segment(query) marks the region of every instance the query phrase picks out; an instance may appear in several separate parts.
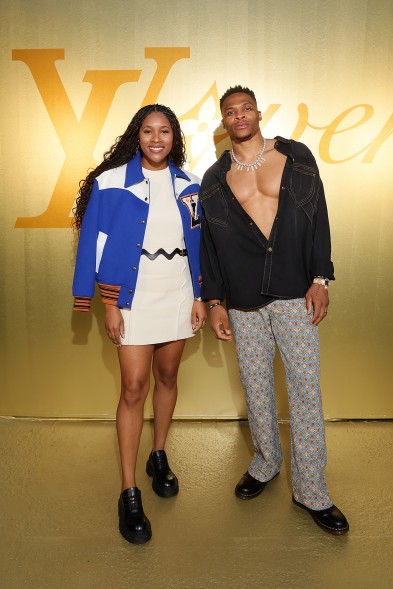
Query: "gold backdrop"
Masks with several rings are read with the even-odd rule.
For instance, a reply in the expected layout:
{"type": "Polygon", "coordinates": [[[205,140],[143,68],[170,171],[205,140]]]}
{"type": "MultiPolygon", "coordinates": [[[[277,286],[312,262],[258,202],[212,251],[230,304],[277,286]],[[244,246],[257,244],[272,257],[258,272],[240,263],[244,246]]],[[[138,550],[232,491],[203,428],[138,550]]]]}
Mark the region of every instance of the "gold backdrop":
{"type": "MultiPolygon", "coordinates": [[[[332,284],[330,314],[321,327],[324,407],[327,418],[392,417],[391,385],[393,213],[392,130],[393,63],[392,42],[393,4],[390,0],[329,0],[229,0],[171,1],[93,0],[1,0],[1,200],[1,385],[0,414],[19,416],[114,416],[120,383],[116,352],[103,331],[103,307],[97,297],[91,314],[73,314],[71,292],[75,242],[69,223],[78,182],[125,129],[134,112],[143,104],[158,101],[175,109],[187,138],[190,170],[201,175],[228,144],[219,121],[218,97],[228,86],[240,83],[255,89],[263,115],[262,128],[267,138],[277,134],[302,140],[315,152],[324,181],[330,213],[337,283],[332,284]]],[[[179,374],[180,394],[175,416],[183,418],[236,417],[246,415],[233,345],[222,345],[206,330],[188,342],[179,374]]],[[[287,415],[282,365],[276,365],[280,417],[287,415]]]]}

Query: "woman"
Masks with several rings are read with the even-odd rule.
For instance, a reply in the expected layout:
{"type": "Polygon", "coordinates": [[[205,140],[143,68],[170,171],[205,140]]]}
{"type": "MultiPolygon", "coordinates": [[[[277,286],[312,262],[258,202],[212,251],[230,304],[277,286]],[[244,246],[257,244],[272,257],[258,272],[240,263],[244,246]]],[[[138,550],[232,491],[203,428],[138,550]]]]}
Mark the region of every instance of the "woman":
{"type": "Polygon", "coordinates": [[[105,155],[103,162],[82,181],[76,205],[75,224],[80,233],[73,288],[76,310],[88,312],[96,280],[106,309],[105,327],[109,338],[117,346],[121,375],[121,391],[116,420],[122,472],[122,487],[118,505],[120,533],[131,543],[145,543],[151,538],[151,525],[143,511],[141,495],[135,481],[135,470],[143,420],[143,408],[149,390],[151,367],[155,382],[153,396],[154,420],[154,444],[146,465],[147,474],[152,477],[152,487],[160,497],[171,497],[178,493],[178,479],[170,469],[164,448],[177,397],[177,373],[186,338],[192,337],[205,323],[206,311],[200,297],[199,243],[200,231],[199,179],[180,168],[186,161],[184,138],[177,118],[169,108],[157,104],[144,107],[137,112],[125,132],[105,155]]]}

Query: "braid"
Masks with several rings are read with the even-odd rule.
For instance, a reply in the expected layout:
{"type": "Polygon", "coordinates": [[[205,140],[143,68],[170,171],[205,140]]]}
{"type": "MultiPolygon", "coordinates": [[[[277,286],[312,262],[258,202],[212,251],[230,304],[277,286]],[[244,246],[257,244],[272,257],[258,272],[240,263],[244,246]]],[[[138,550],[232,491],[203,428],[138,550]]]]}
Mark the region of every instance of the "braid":
{"type": "Polygon", "coordinates": [[[92,190],[95,178],[105,171],[111,169],[118,167],[127,163],[136,155],[139,149],[139,131],[144,120],[148,115],[155,111],[162,112],[167,118],[173,131],[173,145],[168,158],[178,167],[182,166],[186,163],[185,140],[178,119],[171,109],[163,105],[157,104],[144,106],[135,114],[123,135],[118,137],[110,149],[104,153],[103,160],[96,168],[90,171],[86,178],[79,182],[79,189],[75,208],[73,209],[74,217],[73,225],[76,230],[80,230],[83,218],[92,190]]]}

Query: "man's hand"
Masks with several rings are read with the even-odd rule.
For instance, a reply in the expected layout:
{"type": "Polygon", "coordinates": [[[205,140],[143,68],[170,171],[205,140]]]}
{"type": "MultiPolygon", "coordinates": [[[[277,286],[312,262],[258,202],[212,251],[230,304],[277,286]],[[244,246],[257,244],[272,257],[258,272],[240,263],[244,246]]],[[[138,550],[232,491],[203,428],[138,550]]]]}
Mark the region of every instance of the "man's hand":
{"type": "Polygon", "coordinates": [[[200,330],[205,324],[207,316],[205,304],[202,302],[195,299],[192,308],[191,319],[192,329],[194,333],[200,330]]]}
{"type": "Polygon", "coordinates": [[[221,305],[217,305],[210,310],[210,325],[217,339],[225,341],[231,341],[232,339],[229,320],[228,315],[226,311],[221,305]]]}
{"type": "Polygon", "coordinates": [[[121,341],[120,337],[124,337],[124,322],[120,310],[117,306],[105,304],[105,308],[106,312],[105,323],[105,327],[107,334],[109,338],[117,347],[121,347],[121,341]]]}
{"type": "Polygon", "coordinates": [[[326,317],[328,309],[329,301],[328,290],[322,285],[313,283],[305,295],[307,312],[310,316],[313,310],[314,312],[311,321],[312,325],[317,325],[326,317]]]}

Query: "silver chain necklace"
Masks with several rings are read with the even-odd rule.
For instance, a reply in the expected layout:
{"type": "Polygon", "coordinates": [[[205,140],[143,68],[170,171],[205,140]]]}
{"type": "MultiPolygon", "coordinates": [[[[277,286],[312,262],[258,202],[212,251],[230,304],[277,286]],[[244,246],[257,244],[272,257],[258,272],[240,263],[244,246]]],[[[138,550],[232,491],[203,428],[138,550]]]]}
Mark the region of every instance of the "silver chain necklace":
{"type": "Polygon", "coordinates": [[[257,158],[254,162],[250,163],[244,163],[239,161],[235,155],[233,147],[231,153],[232,158],[235,163],[236,170],[242,171],[245,167],[247,172],[251,171],[249,170],[255,171],[266,161],[263,157],[264,152],[266,147],[266,140],[263,136],[263,146],[257,158]]]}

